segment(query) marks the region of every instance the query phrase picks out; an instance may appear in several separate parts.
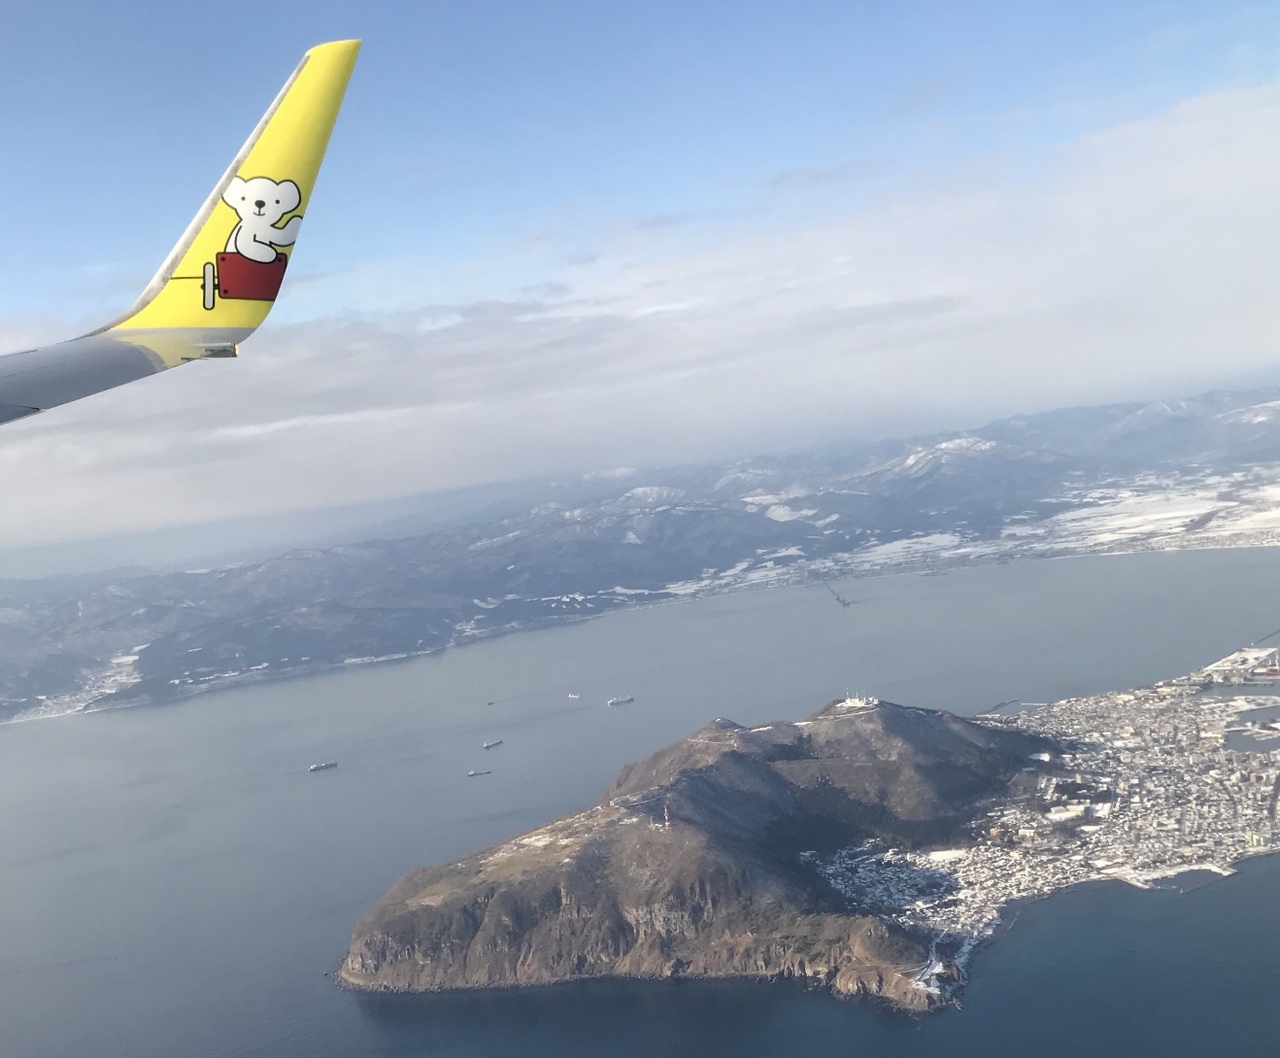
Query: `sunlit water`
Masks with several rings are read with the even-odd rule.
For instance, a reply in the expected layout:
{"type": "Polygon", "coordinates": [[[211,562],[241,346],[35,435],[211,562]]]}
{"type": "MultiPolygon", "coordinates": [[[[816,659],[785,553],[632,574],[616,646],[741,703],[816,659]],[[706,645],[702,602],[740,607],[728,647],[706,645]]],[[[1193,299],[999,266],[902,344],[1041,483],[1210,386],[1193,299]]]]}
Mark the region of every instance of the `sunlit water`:
{"type": "Polygon", "coordinates": [[[1187,671],[1280,627],[1280,551],[1252,550],[1025,562],[952,573],[848,582],[839,589],[858,604],[845,611],[818,585],[638,610],[568,627],[508,637],[429,658],[208,695],[180,705],[0,726],[0,1055],[748,1055],[824,1048],[834,1054],[1217,1054],[1221,1039],[1262,1054],[1280,1034],[1269,983],[1280,934],[1280,857],[1252,862],[1236,877],[1186,893],[1140,893],[1118,884],[1087,887],[1025,908],[1012,932],[978,956],[964,1009],[917,1023],[787,987],[734,983],[592,983],[549,990],[370,1000],[339,992],[328,983],[356,919],[403,871],[484,845],[594,801],[624,765],[719,715],[746,722],[803,716],[846,690],[971,713],[1010,698],[1035,701],[1138,684],[1187,671]],[[332,758],[339,768],[312,775],[306,765],[332,758]],[[617,709],[602,703],[620,693],[637,700],[617,709]]]}

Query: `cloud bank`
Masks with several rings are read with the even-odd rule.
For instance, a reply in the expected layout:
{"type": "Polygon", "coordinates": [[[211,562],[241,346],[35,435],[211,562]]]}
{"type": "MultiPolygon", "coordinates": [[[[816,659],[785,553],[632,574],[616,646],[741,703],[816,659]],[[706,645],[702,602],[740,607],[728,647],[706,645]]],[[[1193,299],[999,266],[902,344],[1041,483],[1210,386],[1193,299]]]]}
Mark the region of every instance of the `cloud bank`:
{"type": "MultiPolygon", "coordinates": [[[[775,210],[705,222],[684,214],[634,219],[573,263],[548,264],[539,281],[466,303],[441,303],[427,270],[410,261],[366,262],[355,271],[312,278],[304,300],[319,306],[342,290],[393,290],[372,310],[266,328],[245,346],[240,361],[200,363],[0,430],[0,488],[8,498],[0,547],[378,498],[541,473],[666,462],[978,422],[994,416],[1082,402],[1153,397],[1280,378],[1280,249],[1280,85],[1208,94],[1079,141],[1028,176],[1009,177],[993,161],[982,175],[942,178],[802,224],[775,210]]],[[[761,198],[820,185],[829,203],[834,172],[814,182],[781,173],[761,198]]]]}

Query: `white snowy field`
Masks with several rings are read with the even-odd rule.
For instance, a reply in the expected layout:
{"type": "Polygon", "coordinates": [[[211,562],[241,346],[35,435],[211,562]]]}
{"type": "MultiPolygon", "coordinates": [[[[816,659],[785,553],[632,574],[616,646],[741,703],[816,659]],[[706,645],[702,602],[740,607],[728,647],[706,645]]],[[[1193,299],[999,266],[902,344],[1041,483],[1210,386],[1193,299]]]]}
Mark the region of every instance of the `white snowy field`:
{"type": "Polygon", "coordinates": [[[1081,498],[1088,505],[1059,514],[1039,523],[1007,526],[1000,542],[1018,551],[1083,552],[1251,546],[1280,542],[1280,466],[1266,465],[1226,474],[1206,475],[1197,479],[1144,479],[1111,489],[1093,489],[1081,498]]]}
{"type": "Polygon", "coordinates": [[[1280,545],[1280,466],[1269,464],[1226,474],[1207,474],[1193,478],[1145,478],[1066,495],[1063,501],[1082,505],[1040,521],[1014,519],[1002,529],[999,539],[966,540],[953,533],[937,533],[869,546],[850,555],[818,564],[835,571],[868,572],[937,568],[990,559],[1143,551],[1280,545]]]}

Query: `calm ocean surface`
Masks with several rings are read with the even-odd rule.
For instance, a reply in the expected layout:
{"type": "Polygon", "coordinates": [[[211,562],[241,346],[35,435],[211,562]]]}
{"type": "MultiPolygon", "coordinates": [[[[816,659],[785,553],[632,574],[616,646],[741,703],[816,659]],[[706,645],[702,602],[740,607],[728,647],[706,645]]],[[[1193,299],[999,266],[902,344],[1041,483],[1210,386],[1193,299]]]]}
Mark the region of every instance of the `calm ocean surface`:
{"type": "Polygon", "coordinates": [[[847,689],[910,704],[976,712],[1009,698],[1035,701],[1129,686],[1188,671],[1280,627],[1280,550],[1236,550],[1027,562],[949,573],[847,582],[840,590],[859,604],[842,611],[821,586],[805,586],[635,611],[563,628],[508,637],[431,657],[209,695],[176,705],[0,726],[0,1056],[31,1056],[646,1055],[742,1056],[807,1051],[855,1055],[1189,1055],[1276,1052],[1280,1035],[1273,954],[1280,949],[1280,856],[1248,862],[1237,876],[1183,892],[1139,892],[1117,883],[1086,887],[1022,908],[1013,931],[978,956],[962,1010],[915,1022],[779,984],[599,982],[519,993],[366,999],[338,992],[323,975],[341,960],[354,920],[404,871],[485,845],[594,801],[622,766],[720,715],[749,723],[804,716],[847,689]],[[312,776],[307,764],[332,758],[340,768],[312,776]],[[636,695],[624,709],[602,705],[613,694],[636,695]],[[505,740],[486,754],[482,740],[505,740]]]}

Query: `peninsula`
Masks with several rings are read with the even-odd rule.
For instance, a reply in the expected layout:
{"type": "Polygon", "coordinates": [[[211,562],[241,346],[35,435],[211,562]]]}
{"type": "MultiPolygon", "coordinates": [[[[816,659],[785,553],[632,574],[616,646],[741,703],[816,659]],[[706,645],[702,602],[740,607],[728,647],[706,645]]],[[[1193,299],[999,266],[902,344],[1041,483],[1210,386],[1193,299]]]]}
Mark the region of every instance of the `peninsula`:
{"type": "Polygon", "coordinates": [[[926,1012],[955,1000],[974,948],[994,934],[1006,905],[1086,881],[1111,878],[1148,888],[1157,879],[1201,868],[1228,875],[1239,858],[1275,848],[1280,775],[1280,659],[1276,650],[1248,648],[1190,675],[1148,687],[970,719],[863,698],[838,699],[805,720],[746,728],[722,719],[625,770],[601,801],[585,810],[454,862],[414,871],[397,883],[359,922],[338,978],[357,990],[412,991],[539,985],[592,976],[795,978],[908,1011],[926,1012]]]}
{"type": "MultiPolygon", "coordinates": [[[[930,938],[887,918],[882,900],[852,902],[831,879],[824,859],[867,844],[912,848],[966,840],[974,813],[1003,798],[1029,765],[1038,773],[1057,746],[1042,736],[981,725],[952,715],[861,699],[845,699],[798,723],[776,723],[749,729],[723,719],[624,771],[601,801],[585,811],[455,862],[407,875],[360,923],[339,977],[360,989],[411,990],[543,984],[584,976],[791,976],[820,980],[841,994],[879,997],[897,1006],[921,1011],[943,1002],[959,979],[959,967],[930,938]]],[[[937,872],[922,870],[914,880],[920,895],[938,889],[937,872]]]]}

